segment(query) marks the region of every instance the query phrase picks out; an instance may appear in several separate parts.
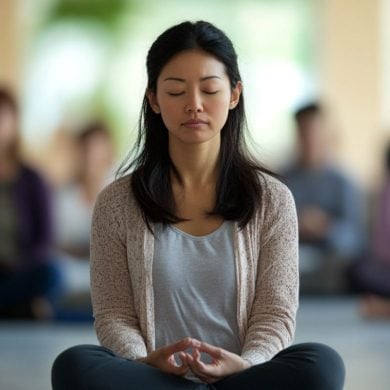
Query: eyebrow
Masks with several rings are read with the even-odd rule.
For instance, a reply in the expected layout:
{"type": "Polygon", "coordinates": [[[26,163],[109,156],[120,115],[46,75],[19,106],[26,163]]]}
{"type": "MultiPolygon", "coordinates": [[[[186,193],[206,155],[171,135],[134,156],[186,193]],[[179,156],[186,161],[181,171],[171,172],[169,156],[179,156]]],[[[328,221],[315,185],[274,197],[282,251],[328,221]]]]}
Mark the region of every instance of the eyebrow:
{"type": "MultiPolygon", "coordinates": [[[[167,81],[174,81],[185,82],[186,80],[182,78],[172,77],[168,77],[163,80],[164,82],[167,81]]],[[[221,79],[221,77],[213,75],[214,76],[209,76],[203,77],[199,80],[201,81],[205,81],[211,79],[221,79]]]]}

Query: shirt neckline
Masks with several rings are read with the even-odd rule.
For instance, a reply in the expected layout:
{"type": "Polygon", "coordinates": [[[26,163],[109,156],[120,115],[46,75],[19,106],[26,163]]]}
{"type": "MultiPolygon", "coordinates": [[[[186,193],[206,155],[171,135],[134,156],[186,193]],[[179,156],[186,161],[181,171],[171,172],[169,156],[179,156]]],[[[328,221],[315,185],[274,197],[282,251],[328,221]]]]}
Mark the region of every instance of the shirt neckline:
{"type": "Polygon", "coordinates": [[[219,233],[221,231],[225,229],[230,221],[225,220],[220,226],[213,231],[205,235],[199,236],[193,235],[183,231],[175,226],[171,224],[168,225],[168,228],[182,236],[195,240],[203,240],[208,239],[219,233]]]}

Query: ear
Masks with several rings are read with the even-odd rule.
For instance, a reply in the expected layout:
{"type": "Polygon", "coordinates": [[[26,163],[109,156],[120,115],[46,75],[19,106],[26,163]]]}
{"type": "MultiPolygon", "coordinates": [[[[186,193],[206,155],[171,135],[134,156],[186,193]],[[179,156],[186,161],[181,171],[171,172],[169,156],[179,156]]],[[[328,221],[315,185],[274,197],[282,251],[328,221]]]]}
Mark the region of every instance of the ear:
{"type": "Polygon", "coordinates": [[[149,90],[146,91],[146,96],[152,109],[156,114],[160,114],[161,112],[157,99],[156,95],[153,91],[149,90]]]}
{"type": "Polygon", "coordinates": [[[241,81],[238,81],[236,85],[232,90],[231,95],[229,109],[234,109],[237,105],[239,102],[240,96],[242,92],[242,85],[241,81]]]}

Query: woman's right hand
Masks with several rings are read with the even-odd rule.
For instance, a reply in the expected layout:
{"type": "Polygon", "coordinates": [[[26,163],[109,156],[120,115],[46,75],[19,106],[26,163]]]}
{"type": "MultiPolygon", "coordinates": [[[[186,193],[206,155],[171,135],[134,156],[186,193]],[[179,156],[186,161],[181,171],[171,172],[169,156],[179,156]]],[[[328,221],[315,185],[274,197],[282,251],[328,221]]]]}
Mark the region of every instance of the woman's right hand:
{"type": "Polygon", "coordinates": [[[187,337],[175,343],[159,348],[152,352],[144,358],[137,359],[137,360],[150,365],[159,369],[164,372],[181,376],[185,375],[189,368],[185,358],[186,353],[184,352],[187,348],[192,347],[194,340],[189,337],[187,337]],[[181,365],[177,364],[177,363],[173,354],[178,353],[182,363],[181,365]]]}

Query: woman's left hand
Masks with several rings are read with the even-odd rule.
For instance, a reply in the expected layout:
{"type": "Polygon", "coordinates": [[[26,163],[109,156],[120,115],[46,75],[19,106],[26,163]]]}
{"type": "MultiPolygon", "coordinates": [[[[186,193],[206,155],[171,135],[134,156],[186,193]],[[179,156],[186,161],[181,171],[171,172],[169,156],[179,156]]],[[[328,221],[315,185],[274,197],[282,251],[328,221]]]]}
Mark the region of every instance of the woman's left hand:
{"type": "Polygon", "coordinates": [[[249,362],[245,360],[238,355],[221,348],[196,340],[198,341],[193,342],[192,355],[186,353],[185,356],[186,362],[194,374],[205,383],[213,383],[227,376],[244,370],[250,367],[249,362]],[[205,363],[200,360],[200,352],[204,352],[211,356],[213,360],[212,363],[205,363]]]}

